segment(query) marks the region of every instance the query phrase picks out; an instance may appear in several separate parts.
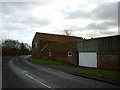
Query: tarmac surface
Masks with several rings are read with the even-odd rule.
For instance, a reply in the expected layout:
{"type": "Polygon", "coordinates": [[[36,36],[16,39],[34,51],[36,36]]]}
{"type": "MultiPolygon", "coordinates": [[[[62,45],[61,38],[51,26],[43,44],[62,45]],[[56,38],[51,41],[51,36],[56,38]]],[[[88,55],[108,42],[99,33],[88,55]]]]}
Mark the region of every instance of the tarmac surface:
{"type": "MultiPolygon", "coordinates": [[[[55,66],[58,68],[54,69],[47,66],[37,65],[39,64],[34,64],[30,62],[25,59],[28,56],[20,56],[16,57],[13,57],[3,58],[2,63],[2,76],[3,74],[2,81],[2,88],[46,88],[54,90],[57,88],[108,88],[119,89],[119,86],[103,82],[90,79],[81,77],[79,76],[75,76],[67,73],[65,73],[69,71],[65,68],[65,66],[55,66]],[[60,71],[60,68],[62,67],[62,69],[66,70],[66,72],[60,71]],[[59,71],[58,69],[59,67],[59,71]]],[[[76,69],[76,70],[80,69],[82,70],[85,68],[78,68],[80,67],[74,68],[74,66],[68,69],[71,69],[71,71],[76,69]]]]}
{"type": "Polygon", "coordinates": [[[68,65],[43,65],[41,66],[45,66],[49,68],[54,68],[52,69],[63,71],[67,73],[71,73],[71,72],[79,70],[83,70],[87,68],[81,67],[79,67],[71,65],[70,66],[68,65]]]}
{"type": "Polygon", "coordinates": [[[78,74],[80,75],[73,74],[74,71],[78,71],[88,69],[87,67],[83,67],[71,65],[70,66],[68,65],[41,65],[55,70],[57,70],[68,73],[74,75],[82,77],[96,80],[108,83],[118,85],[120,85],[120,83],[112,81],[99,78],[87,75],[80,74],[82,75],[78,74]]]}

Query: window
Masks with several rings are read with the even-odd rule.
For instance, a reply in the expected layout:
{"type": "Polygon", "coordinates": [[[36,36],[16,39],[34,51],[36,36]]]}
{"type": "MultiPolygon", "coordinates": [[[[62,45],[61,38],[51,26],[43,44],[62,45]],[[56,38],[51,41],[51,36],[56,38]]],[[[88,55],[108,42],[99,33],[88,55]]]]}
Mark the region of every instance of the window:
{"type": "Polygon", "coordinates": [[[68,52],[68,56],[72,56],[72,52],[68,52]]]}
{"type": "Polygon", "coordinates": [[[51,51],[50,53],[49,51],[49,57],[53,56],[52,55],[51,51]]]}
{"type": "Polygon", "coordinates": [[[37,48],[37,42],[35,42],[35,48],[37,48]]]}

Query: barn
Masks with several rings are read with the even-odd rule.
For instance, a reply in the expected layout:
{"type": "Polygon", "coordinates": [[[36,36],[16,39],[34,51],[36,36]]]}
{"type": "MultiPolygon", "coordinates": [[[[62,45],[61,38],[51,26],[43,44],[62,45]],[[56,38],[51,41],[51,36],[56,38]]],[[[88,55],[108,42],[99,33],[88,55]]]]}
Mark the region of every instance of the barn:
{"type": "Polygon", "coordinates": [[[119,38],[120,40],[120,35],[111,36],[107,37],[96,38],[88,39],[84,39],[81,37],[67,36],[63,35],[59,35],[43,33],[39,33],[37,32],[32,42],[32,55],[33,57],[49,59],[53,59],[66,62],[69,63],[79,66],[95,68],[99,68],[108,69],[118,70],[120,67],[119,62],[120,64],[119,56],[120,58],[119,52],[120,54],[119,46],[120,48],[119,38]]]}
{"type": "Polygon", "coordinates": [[[52,34],[44,33],[36,32],[36,33],[33,39],[32,44],[32,55],[33,57],[42,58],[42,56],[43,58],[42,53],[45,49],[46,48],[51,44],[56,44],[68,42],[72,41],[81,40],[84,38],[80,37],[70,36],[62,35],[52,34]]]}
{"type": "Polygon", "coordinates": [[[120,69],[120,58],[119,60],[120,54],[120,35],[116,35],[114,36],[102,37],[98,38],[86,39],[88,40],[78,41],[77,44],[77,49],[79,53],[79,66],[84,66],[97,68],[110,69],[116,70],[120,69]]]}

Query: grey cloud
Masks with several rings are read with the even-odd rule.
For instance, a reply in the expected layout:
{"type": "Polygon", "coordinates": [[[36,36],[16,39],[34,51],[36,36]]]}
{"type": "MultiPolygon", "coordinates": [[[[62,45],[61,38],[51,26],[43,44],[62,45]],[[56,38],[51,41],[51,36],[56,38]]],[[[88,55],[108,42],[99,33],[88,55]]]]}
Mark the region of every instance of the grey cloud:
{"type": "Polygon", "coordinates": [[[89,24],[84,28],[89,29],[94,29],[92,30],[101,29],[107,29],[107,27],[102,27],[106,25],[101,24],[91,23],[89,24]]]}
{"type": "Polygon", "coordinates": [[[44,26],[49,25],[50,21],[50,20],[45,19],[41,19],[33,17],[29,17],[25,20],[21,22],[32,25],[40,26],[44,26]]]}
{"type": "Polygon", "coordinates": [[[86,27],[73,26],[69,27],[73,30],[77,31],[81,31],[90,30],[88,31],[93,30],[99,30],[97,31],[105,30],[105,31],[110,28],[115,27],[119,26],[118,25],[117,22],[113,22],[107,21],[106,22],[100,23],[91,23],[85,26],[86,27]]]}
{"type": "Polygon", "coordinates": [[[87,25],[84,29],[88,29],[99,30],[103,30],[108,29],[112,27],[117,27],[117,22],[104,22],[102,23],[91,23],[87,25]]]}
{"type": "Polygon", "coordinates": [[[22,23],[33,25],[32,24],[37,26],[41,26],[48,25],[49,24],[49,20],[36,18],[34,17],[29,16],[31,15],[26,15],[29,13],[26,13],[27,11],[32,9],[33,7],[37,6],[41,7],[39,6],[50,4],[47,2],[2,2],[2,12],[4,16],[10,15],[10,19],[9,17],[10,20],[15,19],[16,16],[21,24],[22,23]]]}
{"type": "Polygon", "coordinates": [[[73,26],[69,27],[75,32],[81,32],[81,35],[85,35],[87,37],[96,37],[108,35],[113,35],[117,34],[117,32],[113,30],[114,31],[109,31],[109,27],[110,28],[117,26],[116,22],[104,22],[102,23],[97,23],[99,24],[93,23],[89,23],[91,24],[86,25],[86,27],[73,26]]]}
{"type": "Polygon", "coordinates": [[[12,22],[10,25],[9,23],[3,26],[3,29],[8,30],[12,30],[13,31],[18,30],[22,31],[21,30],[31,29],[29,28],[34,27],[38,28],[42,27],[46,25],[49,25],[49,20],[42,19],[38,19],[33,17],[27,17],[27,18],[23,20],[18,22],[17,24],[17,22],[15,23],[12,22]]]}
{"type": "Polygon", "coordinates": [[[2,2],[2,13],[5,15],[7,15],[15,13],[16,12],[15,8],[16,10],[16,6],[11,4],[11,3],[6,2],[2,2]]]}
{"type": "Polygon", "coordinates": [[[102,20],[107,19],[115,20],[119,18],[117,18],[118,16],[118,3],[116,2],[109,2],[111,3],[107,3],[99,5],[97,8],[92,11],[92,13],[96,15],[95,17],[99,19],[104,19],[102,20]]]}
{"type": "MultiPolygon", "coordinates": [[[[85,33],[85,35],[86,37],[97,37],[101,35],[98,32],[95,31],[91,31],[91,32],[85,33]]],[[[84,34],[84,33],[83,34],[84,34]]]]}
{"type": "Polygon", "coordinates": [[[26,11],[26,12],[36,6],[40,6],[38,7],[43,6],[48,4],[50,3],[44,2],[2,2],[2,13],[6,15],[8,14],[12,15],[17,13],[15,12],[19,13],[24,12],[26,11]],[[21,11],[22,12],[20,12],[20,11],[21,11]]]}
{"type": "MultiPolygon", "coordinates": [[[[116,35],[116,32],[112,31],[104,31],[106,30],[99,31],[99,32],[94,30],[94,31],[86,33],[85,34],[86,37],[91,37],[95,38],[96,37],[103,37],[107,36],[116,35]]],[[[84,34],[84,33],[83,32],[83,34],[84,34]]]]}
{"type": "Polygon", "coordinates": [[[98,32],[102,35],[115,35],[117,33],[113,31],[107,31],[103,30],[103,31],[98,32]]]}
{"type": "Polygon", "coordinates": [[[97,33],[101,31],[96,30],[92,30],[83,28],[76,26],[71,26],[71,30],[72,28],[73,32],[77,32],[75,34],[80,36],[91,37],[95,37],[99,36],[99,33],[97,33]]]}
{"type": "Polygon", "coordinates": [[[88,12],[81,10],[82,8],[79,10],[77,10],[73,12],[66,12],[69,14],[65,17],[69,19],[74,19],[78,18],[87,19],[102,20],[117,20],[118,18],[117,19],[118,15],[118,2],[108,2],[106,3],[102,3],[98,4],[98,6],[90,12],[88,12]]]}
{"type": "Polygon", "coordinates": [[[75,11],[73,12],[68,12],[68,16],[67,14],[66,18],[71,19],[84,18],[88,17],[86,18],[90,17],[89,13],[81,11],[75,11]]]}

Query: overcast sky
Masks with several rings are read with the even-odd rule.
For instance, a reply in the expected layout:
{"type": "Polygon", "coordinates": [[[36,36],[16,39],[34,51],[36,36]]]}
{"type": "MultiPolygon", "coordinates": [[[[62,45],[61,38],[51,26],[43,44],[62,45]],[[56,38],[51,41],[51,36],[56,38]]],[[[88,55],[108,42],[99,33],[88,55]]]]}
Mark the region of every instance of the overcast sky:
{"type": "Polygon", "coordinates": [[[0,28],[0,32],[3,36],[0,35],[1,40],[2,39],[6,39],[7,38],[14,39],[27,43],[31,44],[34,36],[36,32],[50,33],[55,34],[61,34],[61,30],[66,29],[72,29],[73,31],[73,35],[85,38],[110,36],[119,34],[118,33],[118,1],[116,0],[38,0],[29,1],[27,0],[3,0],[0,4],[0,23],[2,23],[0,28]]]}

